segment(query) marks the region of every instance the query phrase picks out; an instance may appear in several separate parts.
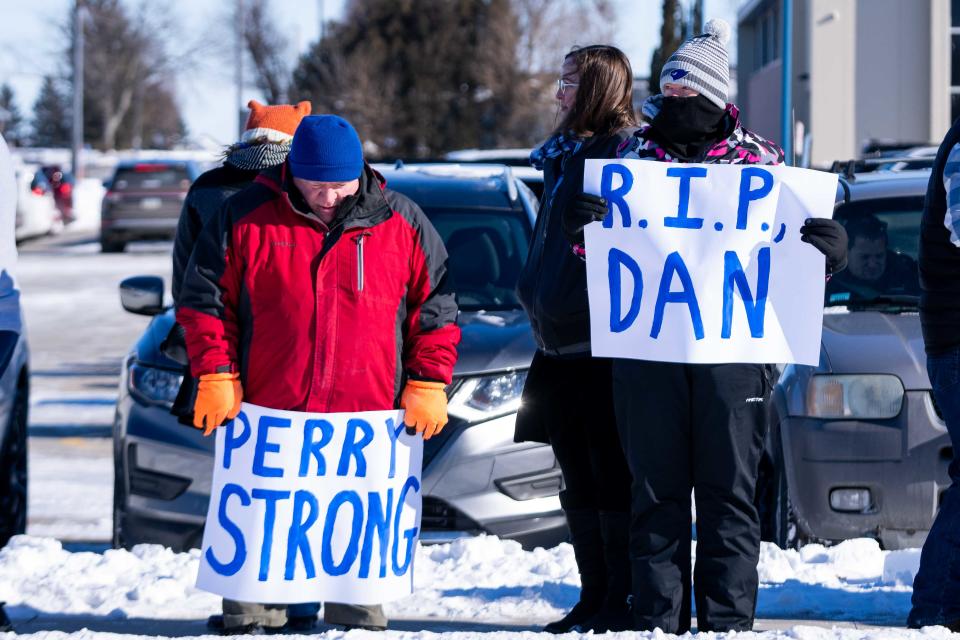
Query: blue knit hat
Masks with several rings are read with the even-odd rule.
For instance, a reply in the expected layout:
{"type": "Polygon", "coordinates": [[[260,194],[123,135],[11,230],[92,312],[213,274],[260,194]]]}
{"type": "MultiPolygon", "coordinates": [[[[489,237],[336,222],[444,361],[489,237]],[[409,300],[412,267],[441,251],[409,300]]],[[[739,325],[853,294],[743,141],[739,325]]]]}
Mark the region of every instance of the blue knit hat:
{"type": "Polygon", "coordinates": [[[346,182],[359,178],[363,170],[363,159],[361,142],[357,133],[350,123],[337,115],[310,115],[302,119],[294,134],[288,158],[293,177],[312,181],[325,182],[346,182]]]}

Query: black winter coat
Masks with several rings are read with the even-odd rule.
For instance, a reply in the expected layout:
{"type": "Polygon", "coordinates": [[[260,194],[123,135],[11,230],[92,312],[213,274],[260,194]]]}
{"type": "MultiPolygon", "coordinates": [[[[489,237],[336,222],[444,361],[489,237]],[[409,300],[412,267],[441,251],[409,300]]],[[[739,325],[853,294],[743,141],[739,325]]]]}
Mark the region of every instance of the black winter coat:
{"type": "Polygon", "coordinates": [[[616,159],[618,146],[634,133],[635,128],[628,128],[607,136],[596,136],[586,141],[578,151],[562,163],[562,157],[548,159],[544,167],[544,200],[540,208],[527,260],[518,280],[517,290],[520,301],[527,313],[540,350],[551,355],[590,355],[590,331],[585,262],[573,254],[570,244],[562,232],[561,224],[563,212],[575,196],[583,190],[584,160],[589,159],[616,159]],[[550,196],[562,175],[562,181],[554,196],[550,196]]]}
{"type": "Polygon", "coordinates": [[[187,265],[197,239],[205,223],[219,212],[221,206],[227,198],[250,185],[260,171],[241,169],[226,163],[200,175],[190,188],[184,202],[178,224],[173,250],[172,296],[175,304],[179,301],[180,289],[187,265]]]}
{"type": "Polygon", "coordinates": [[[919,268],[921,292],[920,317],[926,352],[931,355],[939,355],[960,346],[960,248],[952,244],[949,230],[944,224],[947,207],[947,196],[944,183],[944,174],[948,157],[954,145],[960,142],[960,119],[958,119],[946,135],[939,148],[928,185],[923,214],[919,247],[919,268]]]}

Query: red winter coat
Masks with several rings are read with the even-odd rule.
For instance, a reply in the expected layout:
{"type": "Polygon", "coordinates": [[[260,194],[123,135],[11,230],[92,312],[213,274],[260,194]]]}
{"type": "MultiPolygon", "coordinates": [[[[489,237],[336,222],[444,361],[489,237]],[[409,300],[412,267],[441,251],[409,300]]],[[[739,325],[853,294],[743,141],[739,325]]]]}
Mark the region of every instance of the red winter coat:
{"type": "Polygon", "coordinates": [[[456,325],[457,305],[447,281],[447,255],[439,235],[416,204],[400,194],[384,189],[380,178],[367,166],[358,193],[347,202],[330,228],[310,213],[289,176],[287,163],[261,173],[253,185],[228,200],[220,215],[204,227],[189,264],[178,301],[177,320],[184,326],[192,373],[196,376],[216,372],[240,372],[245,401],[275,409],[317,412],[343,412],[395,408],[404,375],[450,383],[461,331],[456,325]]]}

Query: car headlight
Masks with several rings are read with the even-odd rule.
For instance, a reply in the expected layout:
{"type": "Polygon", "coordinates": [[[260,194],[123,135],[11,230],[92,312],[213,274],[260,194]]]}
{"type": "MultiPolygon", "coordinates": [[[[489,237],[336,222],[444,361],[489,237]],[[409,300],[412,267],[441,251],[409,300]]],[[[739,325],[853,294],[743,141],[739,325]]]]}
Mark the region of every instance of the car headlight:
{"type": "Polygon", "coordinates": [[[891,375],[818,375],[812,377],[807,390],[806,403],[806,414],[810,417],[848,419],[884,419],[896,417],[901,411],[904,394],[903,384],[898,377],[891,375]]]}
{"type": "Polygon", "coordinates": [[[176,398],[182,381],[182,374],[137,363],[132,363],[127,378],[128,388],[131,394],[148,403],[171,406],[176,398]]]}
{"type": "Polygon", "coordinates": [[[518,411],[520,404],[520,400],[528,370],[521,370],[490,375],[473,377],[465,379],[451,397],[448,408],[450,414],[472,422],[484,420],[518,411]]]}

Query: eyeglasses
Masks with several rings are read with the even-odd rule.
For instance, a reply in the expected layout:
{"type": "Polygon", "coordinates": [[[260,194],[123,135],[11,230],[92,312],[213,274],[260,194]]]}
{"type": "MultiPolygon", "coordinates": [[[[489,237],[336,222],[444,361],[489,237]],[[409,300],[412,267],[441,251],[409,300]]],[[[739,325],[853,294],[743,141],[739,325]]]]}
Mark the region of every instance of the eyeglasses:
{"type": "Polygon", "coordinates": [[[579,85],[579,83],[565,81],[562,77],[557,80],[557,85],[559,93],[564,93],[567,87],[575,87],[579,85]]]}

